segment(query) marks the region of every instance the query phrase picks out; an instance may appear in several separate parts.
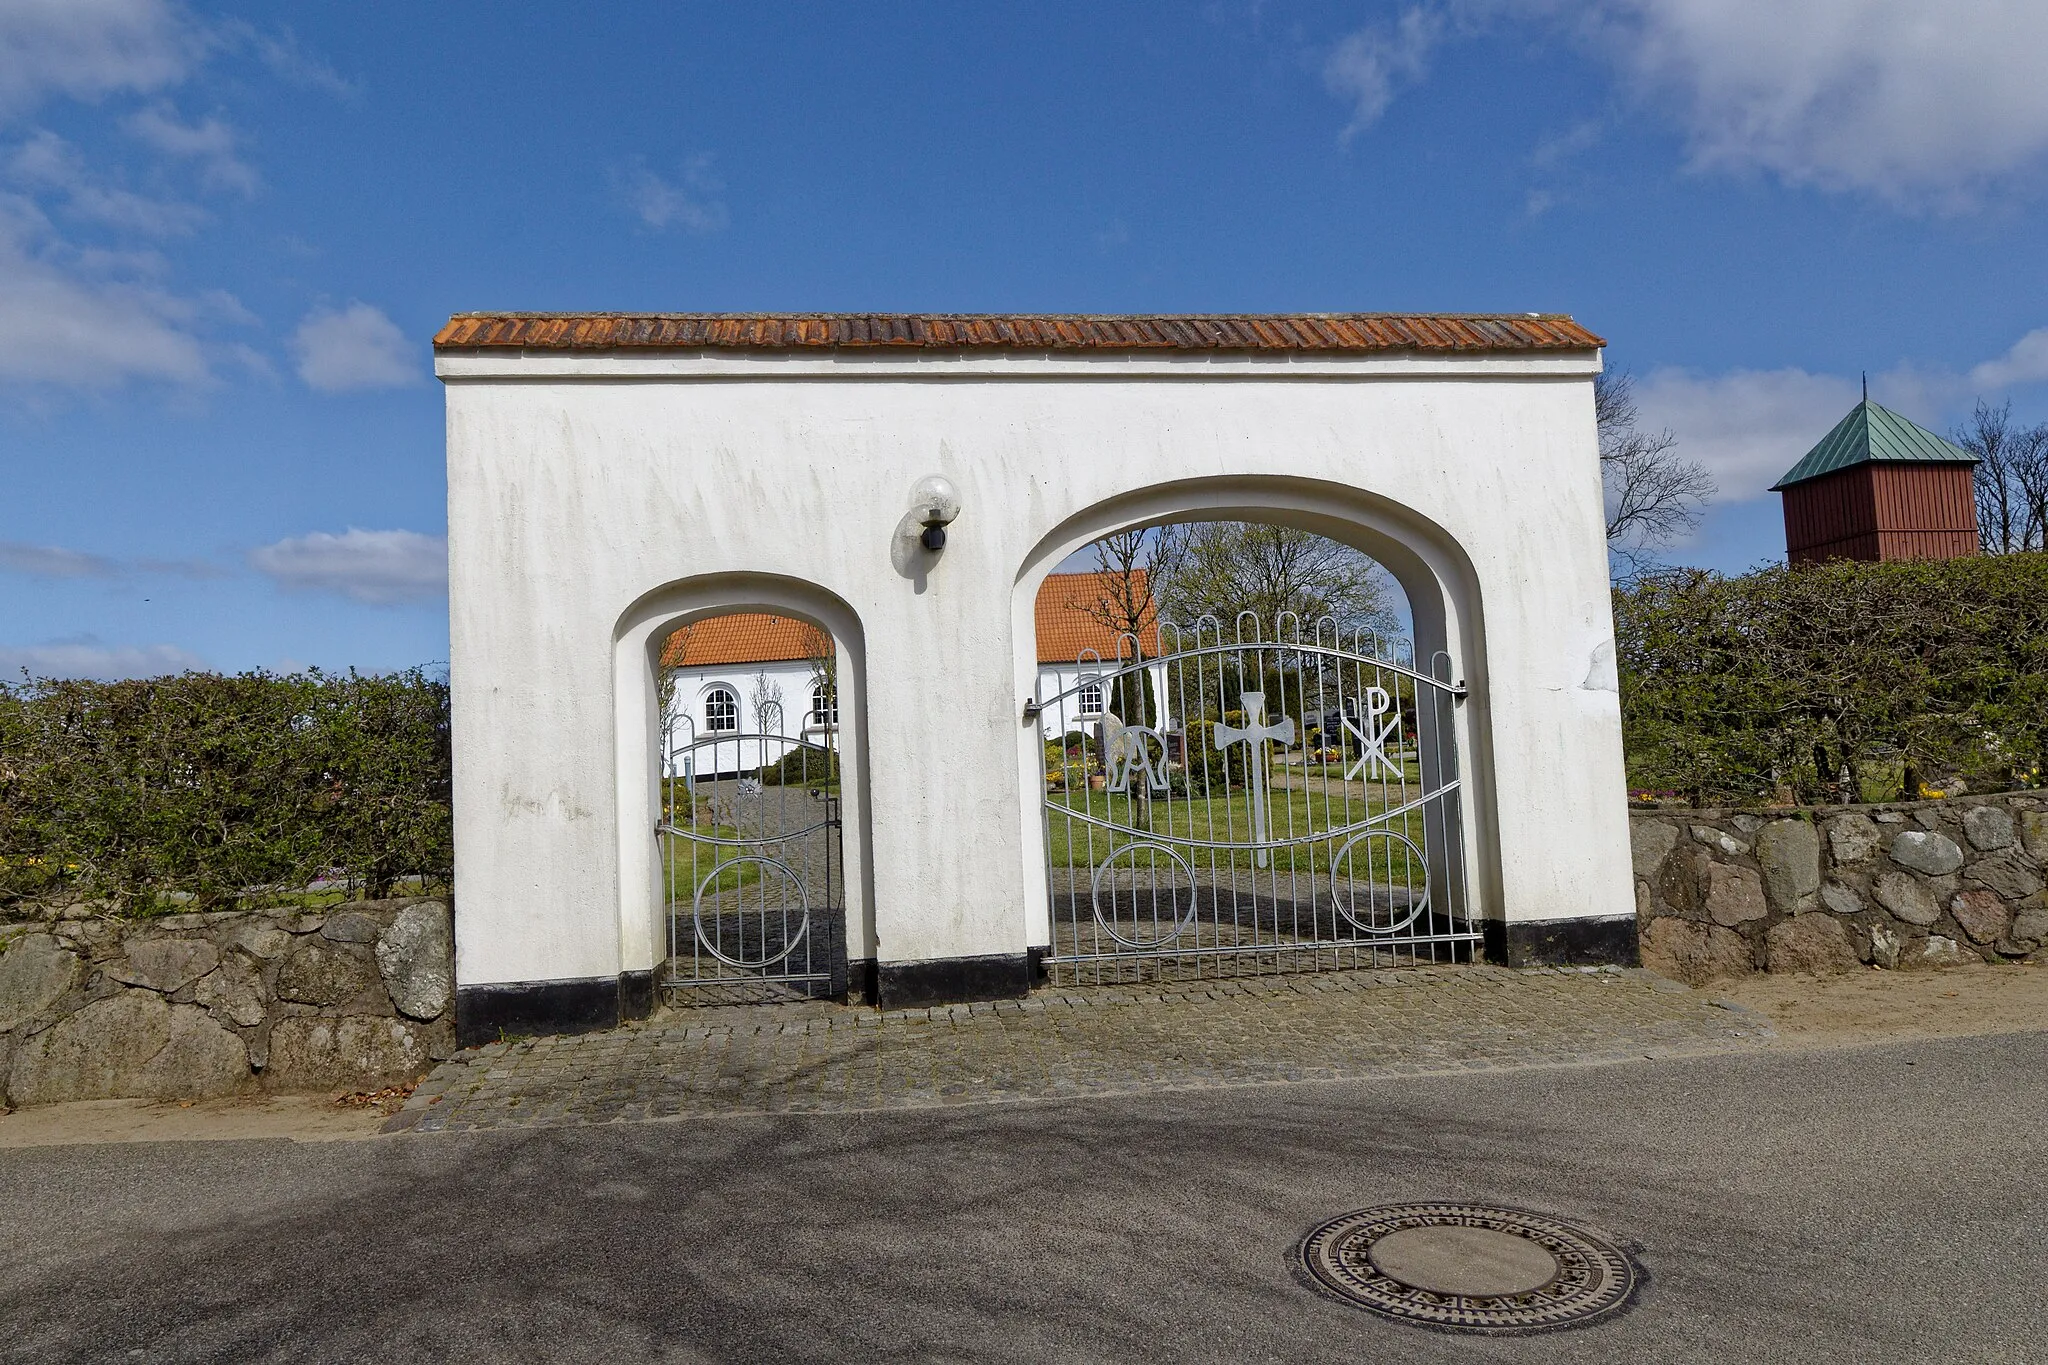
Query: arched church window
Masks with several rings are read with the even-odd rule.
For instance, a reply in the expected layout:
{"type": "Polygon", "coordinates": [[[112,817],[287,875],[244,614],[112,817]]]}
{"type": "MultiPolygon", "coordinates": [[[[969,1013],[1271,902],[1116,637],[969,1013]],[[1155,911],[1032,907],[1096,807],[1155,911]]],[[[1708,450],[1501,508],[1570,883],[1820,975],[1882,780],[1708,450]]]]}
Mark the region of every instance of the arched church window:
{"type": "Polygon", "coordinates": [[[815,725],[836,726],[839,722],[836,689],[827,684],[819,683],[812,688],[812,715],[815,725]]]}
{"type": "Polygon", "coordinates": [[[1077,714],[1084,716],[1098,716],[1104,713],[1104,691],[1100,681],[1091,679],[1083,683],[1077,693],[1077,714]]]}
{"type": "Polygon", "coordinates": [[[739,709],[737,695],[726,687],[715,687],[706,694],[704,704],[706,731],[736,731],[738,727],[739,709]]]}

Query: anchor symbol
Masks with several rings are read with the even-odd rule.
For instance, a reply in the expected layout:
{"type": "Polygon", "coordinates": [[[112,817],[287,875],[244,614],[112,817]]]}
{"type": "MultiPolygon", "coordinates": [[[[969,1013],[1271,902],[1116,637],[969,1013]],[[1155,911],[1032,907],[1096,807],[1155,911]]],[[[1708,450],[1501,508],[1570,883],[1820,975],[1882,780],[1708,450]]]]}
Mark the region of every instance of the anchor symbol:
{"type": "MultiPolygon", "coordinates": [[[[1266,723],[1263,692],[1243,692],[1240,698],[1246,724],[1241,728],[1218,723],[1213,732],[1214,748],[1224,752],[1231,745],[1241,743],[1246,746],[1252,824],[1255,843],[1262,845],[1267,841],[1268,811],[1265,766],[1265,744],[1270,741],[1289,746],[1294,740],[1295,722],[1291,716],[1274,723],[1266,723]]],[[[1270,851],[1262,846],[1255,850],[1254,864],[1262,869],[1270,864],[1270,851]]]]}

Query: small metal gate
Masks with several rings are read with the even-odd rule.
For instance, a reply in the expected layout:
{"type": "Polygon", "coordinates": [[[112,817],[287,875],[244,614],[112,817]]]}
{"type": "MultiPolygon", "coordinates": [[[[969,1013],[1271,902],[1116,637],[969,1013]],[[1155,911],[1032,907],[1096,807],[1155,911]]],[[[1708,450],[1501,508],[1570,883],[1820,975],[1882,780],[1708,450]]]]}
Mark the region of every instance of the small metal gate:
{"type": "Polygon", "coordinates": [[[1255,616],[1245,612],[1229,633],[1211,616],[1185,629],[1163,624],[1149,658],[1126,633],[1112,662],[1085,651],[1055,694],[1032,704],[1046,738],[1045,837],[1053,922],[1046,966],[1056,984],[1087,984],[1336,969],[1470,958],[1481,936],[1468,910],[1454,706],[1465,696],[1442,653],[1421,669],[1408,642],[1282,615],[1268,639],[1255,616]]]}
{"type": "MultiPolygon", "coordinates": [[[[663,983],[673,1003],[715,1004],[841,996],[847,989],[838,757],[831,743],[774,733],[696,732],[685,716],[664,746],[662,820],[657,828],[666,897],[669,959],[663,983]]],[[[780,728],[770,707],[761,729],[780,728]]]]}

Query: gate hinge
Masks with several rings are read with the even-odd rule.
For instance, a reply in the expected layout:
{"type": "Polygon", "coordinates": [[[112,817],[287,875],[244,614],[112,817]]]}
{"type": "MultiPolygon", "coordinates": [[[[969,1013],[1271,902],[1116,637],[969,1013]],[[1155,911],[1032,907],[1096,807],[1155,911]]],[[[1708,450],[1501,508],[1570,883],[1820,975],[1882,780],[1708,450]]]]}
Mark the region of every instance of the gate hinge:
{"type": "Polygon", "coordinates": [[[1467,700],[1469,696],[1469,689],[1463,680],[1451,685],[1449,689],[1455,703],[1461,703],[1467,700]]]}
{"type": "Polygon", "coordinates": [[[1035,698],[1026,700],[1023,707],[1023,719],[1027,722],[1037,718],[1041,714],[1043,709],[1040,703],[1035,698]]]}

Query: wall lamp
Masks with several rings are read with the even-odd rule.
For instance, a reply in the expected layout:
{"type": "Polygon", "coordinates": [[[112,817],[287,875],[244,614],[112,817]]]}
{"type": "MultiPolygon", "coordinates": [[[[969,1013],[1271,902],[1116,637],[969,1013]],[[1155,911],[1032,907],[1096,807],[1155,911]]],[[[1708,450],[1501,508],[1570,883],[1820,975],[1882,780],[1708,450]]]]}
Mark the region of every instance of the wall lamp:
{"type": "Polygon", "coordinates": [[[946,543],[946,529],[958,516],[962,507],[959,494],[952,482],[943,476],[934,474],[920,479],[913,489],[911,517],[923,527],[918,542],[928,551],[940,551],[946,543]]]}

